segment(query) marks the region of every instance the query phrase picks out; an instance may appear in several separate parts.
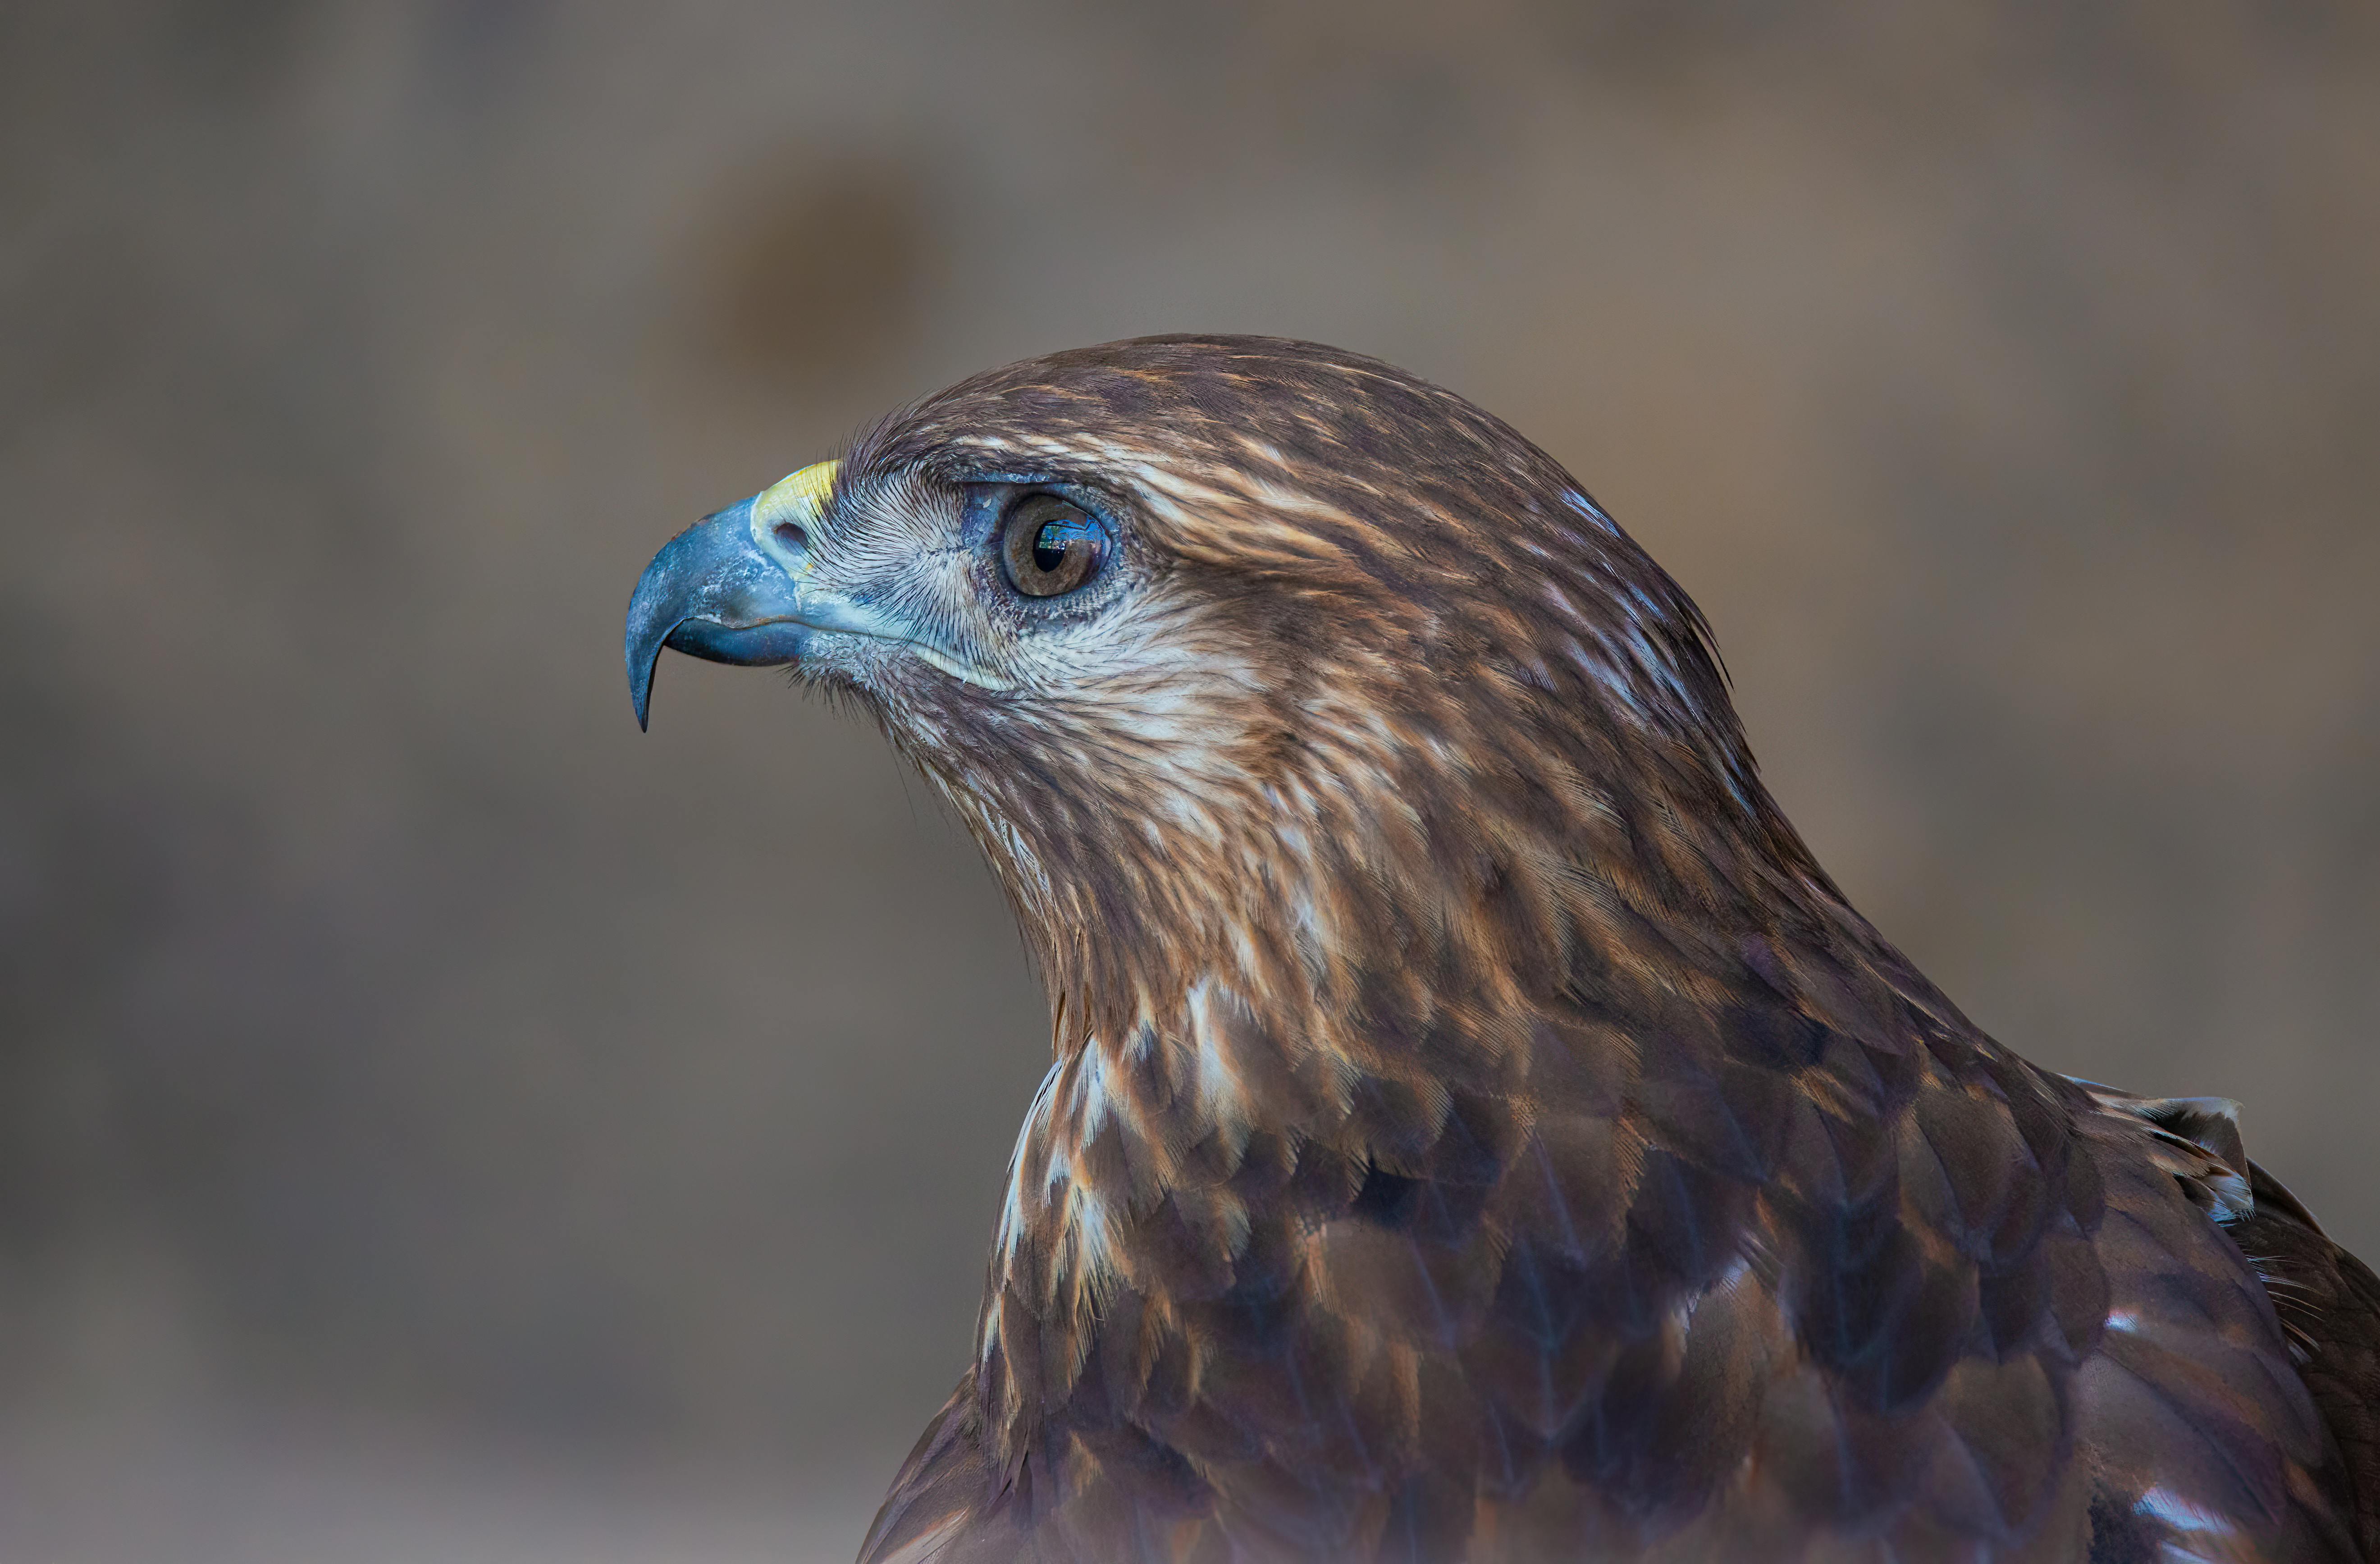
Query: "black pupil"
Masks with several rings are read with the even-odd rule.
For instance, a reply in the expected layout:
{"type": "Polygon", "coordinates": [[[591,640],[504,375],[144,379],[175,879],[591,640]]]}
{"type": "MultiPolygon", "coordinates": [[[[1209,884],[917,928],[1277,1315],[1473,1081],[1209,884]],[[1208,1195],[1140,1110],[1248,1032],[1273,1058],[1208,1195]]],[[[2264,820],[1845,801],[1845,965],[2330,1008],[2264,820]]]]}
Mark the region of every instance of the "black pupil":
{"type": "Polygon", "coordinates": [[[1035,566],[1045,573],[1055,574],[1063,564],[1069,549],[1083,537],[1079,525],[1052,521],[1041,527],[1037,533],[1032,549],[1035,566]]]}

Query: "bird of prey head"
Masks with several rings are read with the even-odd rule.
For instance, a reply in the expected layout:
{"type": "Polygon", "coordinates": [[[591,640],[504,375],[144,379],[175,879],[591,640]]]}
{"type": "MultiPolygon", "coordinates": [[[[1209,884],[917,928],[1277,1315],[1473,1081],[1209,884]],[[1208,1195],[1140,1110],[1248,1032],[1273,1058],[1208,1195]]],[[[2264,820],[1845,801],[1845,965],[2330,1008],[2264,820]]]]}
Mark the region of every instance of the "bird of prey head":
{"type": "Polygon", "coordinates": [[[2245,1157],[2222,1111],[2095,1092],[2028,1066],[1982,1035],[1843,902],[1760,784],[1699,612],[1558,463],[1463,399],[1360,356],[1269,338],[1159,337],[1060,354],[979,375],[891,417],[848,450],[689,528],[657,556],[632,600],[625,658],[640,722],[659,651],[779,666],[855,698],[954,805],[1012,896],[1058,1015],[1058,1058],[1019,1138],[972,1365],[896,1485],[869,1543],[869,1558],[2349,1558],[2373,1489],[2313,1362],[2342,1382],[2340,1318],[2380,1319],[2380,1293],[2245,1157]]]}
{"type": "MultiPolygon", "coordinates": [[[[1565,845],[1580,831],[1706,831],[1785,889],[1816,870],[1757,784],[1698,612],[1680,590],[1548,456],[1461,398],[1353,355],[1267,339],[1160,339],[1055,356],[974,378],[886,422],[838,462],[808,468],[686,533],[656,561],[633,610],[627,657],[641,718],[652,661],[662,645],[719,661],[793,664],[802,678],[853,692],[957,806],[1016,902],[1050,981],[1081,1027],[1111,1030],[1172,1003],[1200,976],[1256,985],[1281,999],[1318,988],[1326,1016],[1345,1013],[1353,987],[1390,976],[1417,941],[1465,940],[1483,974],[1548,959],[1577,877],[1565,845]]],[[[1732,873],[1680,860],[1668,866],[1732,895],[1732,873]]]]}

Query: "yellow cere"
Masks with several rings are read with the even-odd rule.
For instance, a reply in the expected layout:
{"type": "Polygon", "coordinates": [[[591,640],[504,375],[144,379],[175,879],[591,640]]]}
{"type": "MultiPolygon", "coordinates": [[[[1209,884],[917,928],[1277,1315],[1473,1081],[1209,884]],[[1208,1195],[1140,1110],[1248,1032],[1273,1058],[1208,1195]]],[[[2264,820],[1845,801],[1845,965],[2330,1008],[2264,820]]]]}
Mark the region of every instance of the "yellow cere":
{"type": "Polygon", "coordinates": [[[793,473],[753,497],[747,524],[756,545],[798,580],[808,574],[810,560],[803,535],[815,523],[827,495],[831,492],[840,463],[832,460],[814,464],[793,473]],[[797,529],[793,547],[778,536],[778,529],[788,523],[797,529]]]}
{"type": "Polygon", "coordinates": [[[813,464],[793,473],[763,491],[755,499],[753,512],[756,525],[771,525],[786,520],[804,522],[815,515],[832,488],[840,463],[832,460],[813,464]]]}

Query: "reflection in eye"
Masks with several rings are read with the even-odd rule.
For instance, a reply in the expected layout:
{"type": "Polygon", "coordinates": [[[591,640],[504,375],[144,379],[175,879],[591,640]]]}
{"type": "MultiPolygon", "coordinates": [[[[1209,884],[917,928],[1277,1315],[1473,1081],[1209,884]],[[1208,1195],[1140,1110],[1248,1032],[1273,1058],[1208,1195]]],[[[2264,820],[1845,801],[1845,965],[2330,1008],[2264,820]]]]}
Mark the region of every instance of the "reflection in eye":
{"type": "Polygon", "coordinates": [[[1080,507],[1058,495],[1042,492],[1025,495],[1012,506],[1003,520],[1002,545],[1003,570],[1009,582],[1021,595],[1042,599],[1057,597],[1078,589],[1095,577],[1111,550],[1111,538],[1104,525],[1080,507]]]}

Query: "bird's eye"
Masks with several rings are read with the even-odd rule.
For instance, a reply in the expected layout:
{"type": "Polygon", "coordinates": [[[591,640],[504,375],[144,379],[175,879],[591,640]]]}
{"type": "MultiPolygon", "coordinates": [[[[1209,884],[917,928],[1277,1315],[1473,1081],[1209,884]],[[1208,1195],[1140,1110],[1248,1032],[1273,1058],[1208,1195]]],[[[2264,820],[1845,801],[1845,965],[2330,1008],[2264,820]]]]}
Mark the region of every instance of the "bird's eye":
{"type": "Polygon", "coordinates": [[[1111,543],[1106,527],[1081,507],[1053,493],[1034,493],[1024,496],[1011,507],[1002,524],[1002,552],[1003,570],[1010,584],[1021,594],[1034,598],[1053,598],[1077,590],[1095,577],[1104,563],[1111,543]]]}

